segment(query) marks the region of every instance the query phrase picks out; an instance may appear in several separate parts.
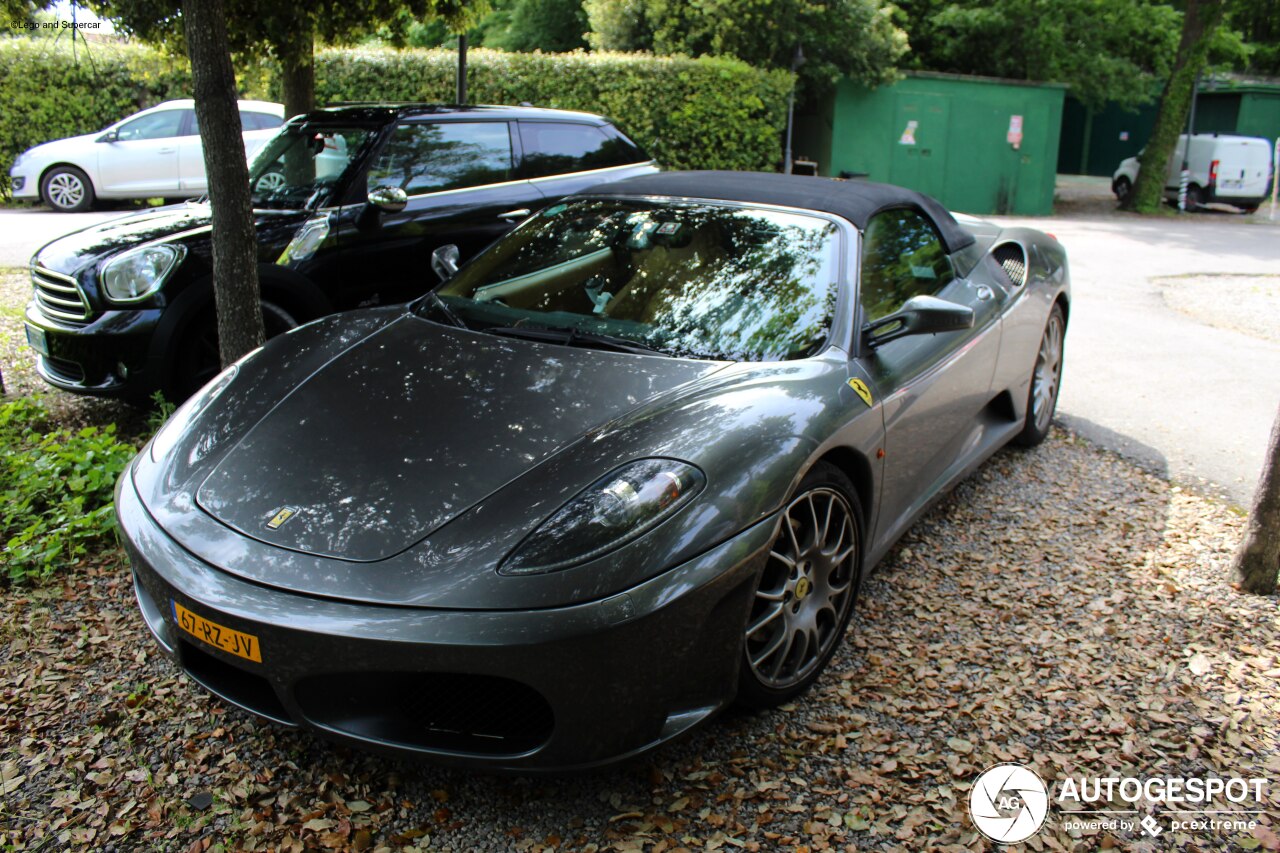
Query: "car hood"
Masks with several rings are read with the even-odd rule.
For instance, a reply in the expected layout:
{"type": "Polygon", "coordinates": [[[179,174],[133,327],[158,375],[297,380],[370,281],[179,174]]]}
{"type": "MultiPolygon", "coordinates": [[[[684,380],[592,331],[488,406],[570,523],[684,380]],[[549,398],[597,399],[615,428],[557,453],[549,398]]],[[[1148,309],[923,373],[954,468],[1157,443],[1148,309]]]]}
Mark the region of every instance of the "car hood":
{"type": "MultiPolygon", "coordinates": [[[[47,244],[36,252],[31,263],[58,273],[74,276],[85,268],[112,254],[149,242],[169,238],[187,238],[207,235],[212,227],[209,205],[200,203],[185,203],[157,208],[106,221],[66,235],[47,244]]],[[[256,211],[256,226],[260,229],[268,222],[279,225],[303,221],[309,214],[305,212],[256,211]]]]}
{"type": "Polygon", "coordinates": [[[446,327],[407,314],[342,352],[299,384],[220,457],[196,490],[197,506],[220,522],[260,542],[302,553],[357,562],[381,561],[409,548],[508,483],[575,442],[598,425],[626,414],[653,398],[722,368],[724,364],[598,351],[507,339],[446,327]]]}
{"type": "Polygon", "coordinates": [[[92,155],[96,154],[96,149],[92,147],[98,144],[96,140],[106,131],[101,130],[96,132],[52,141],[35,146],[26,151],[25,155],[34,159],[50,160],[67,158],[81,161],[92,155]]]}

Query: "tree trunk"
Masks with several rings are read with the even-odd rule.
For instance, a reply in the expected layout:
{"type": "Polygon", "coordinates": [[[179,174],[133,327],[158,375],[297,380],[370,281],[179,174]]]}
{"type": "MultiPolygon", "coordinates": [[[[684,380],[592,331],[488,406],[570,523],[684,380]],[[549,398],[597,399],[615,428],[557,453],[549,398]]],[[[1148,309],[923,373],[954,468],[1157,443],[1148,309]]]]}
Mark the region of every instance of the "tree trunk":
{"type": "Polygon", "coordinates": [[[273,45],[281,66],[281,76],[286,118],[312,111],[315,107],[314,32],[301,26],[282,34],[273,45]]]}
{"type": "Polygon", "coordinates": [[[1154,128],[1140,159],[1140,168],[1136,184],[1125,205],[1127,209],[1148,213],[1156,211],[1163,197],[1168,165],[1180,134],[1184,131],[1196,79],[1205,64],[1213,31],[1221,21],[1225,12],[1225,0],[1188,0],[1184,14],[1183,30],[1174,63],[1164,87],[1154,128]]]}
{"type": "Polygon", "coordinates": [[[257,270],[257,242],[250,194],[248,170],[237,103],[236,84],[228,47],[224,0],[183,0],[182,9],[188,54],[191,62],[195,103],[206,170],[212,218],[213,279],[221,364],[227,365],[264,342],[257,270]]]}
{"type": "Polygon", "coordinates": [[[1271,431],[1267,456],[1256,492],[1245,536],[1237,552],[1232,569],[1232,579],[1238,582],[1245,591],[1263,594],[1275,593],[1280,572],[1280,410],[1271,431]]]}

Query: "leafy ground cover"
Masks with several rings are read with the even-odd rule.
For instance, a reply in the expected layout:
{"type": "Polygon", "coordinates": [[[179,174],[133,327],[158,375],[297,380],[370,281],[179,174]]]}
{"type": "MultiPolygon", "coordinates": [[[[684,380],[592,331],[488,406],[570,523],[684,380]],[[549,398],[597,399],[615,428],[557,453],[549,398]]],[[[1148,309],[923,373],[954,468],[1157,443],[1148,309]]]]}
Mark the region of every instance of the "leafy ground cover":
{"type": "MultiPolygon", "coordinates": [[[[582,850],[993,850],[971,824],[965,805],[974,776],[997,761],[1022,761],[1050,781],[1071,776],[1240,776],[1272,780],[1255,829],[1245,831],[1067,832],[1059,809],[1024,847],[1033,850],[1280,850],[1280,611],[1276,598],[1240,595],[1227,583],[1226,568],[1243,524],[1240,516],[1059,431],[1038,451],[1003,451],[916,525],[864,589],[848,638],[815,691],[771,714],[728,713],[689,737],[630,765],[585,777],[529,779],[458,772],[354,751],[253,718],[210,697],[158,655],[134,608],[129,572],[115,546],[92,549],[72,561],[50,583],[0,588],[0,843],[13,850],[582,850]]],[[[10,338],[20,332],[0,297],[0,331],[10,391],[27,388],[28,366],[10,338]]],[[[126,415],[109,405],[54,399],[50,407],[78,427],[126,415]]],[[[1171,815],[1161,806],[1139,805],[1167,826],[1171,815]]]]}

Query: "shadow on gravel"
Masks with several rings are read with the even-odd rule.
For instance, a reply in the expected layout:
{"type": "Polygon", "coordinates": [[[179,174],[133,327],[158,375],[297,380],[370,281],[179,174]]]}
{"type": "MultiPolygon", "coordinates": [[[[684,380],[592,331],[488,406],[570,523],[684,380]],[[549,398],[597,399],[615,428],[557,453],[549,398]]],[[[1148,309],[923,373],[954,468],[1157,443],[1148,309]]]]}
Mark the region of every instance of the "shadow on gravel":
{"type": "MultiPolygon", "coordinates": [[[[579,777],[526,778],[479,775],[361,753],[258,720],[215,701],[157,656],[133,609],[127,573],[114,568],[76,580],[60,594],[4,597],[0,763],[26,780],[5,801],[14,822],[0,826],[28,844],[43,836],[112,849],[182,849],[204,837],[235,849],[416,847],[441,851],[604,850],[855,845],[860,850],[958,850],[983,847],[967,816],[968,788],[978,772],[999,761],[1022,761],[1050,781],[1068,776],[1273,776],[1280,773],[1277,600],[1237,595],[1225,583],[1225,566],[1240,530],[1239,519],[1060,431],[1037,451],[1002,451],[915,526],[866,585],[846,642],[813,692],[770,714],[728,713],[688,737],[624,767],[579,777]]],[[[1240,833],[1169,831],[1159,848],[1226,849],[1240,833]]],[[[1039,837],[1047,849],[1069,849],[1078,843],[1055,807],[1039,837]]],[[[1088,834],[1085,845],[1145,850],[1141,830],[1088,834]]]]}

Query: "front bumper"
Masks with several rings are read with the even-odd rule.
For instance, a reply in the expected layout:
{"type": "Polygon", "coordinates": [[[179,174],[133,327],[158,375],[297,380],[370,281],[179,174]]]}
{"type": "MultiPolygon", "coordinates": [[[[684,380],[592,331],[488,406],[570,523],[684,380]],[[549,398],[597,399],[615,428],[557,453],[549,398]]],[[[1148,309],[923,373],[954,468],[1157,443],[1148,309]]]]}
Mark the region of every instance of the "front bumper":
{"type": "Polygon", "coordinates": [[[149,347],[161,314],[160,309],[114,310],[94,317],[82,325],[60,322],[47,316],[33,300],[26,308],[25,319],[27,324],[41,331],[48,352],[38,353],[37,371],[44,381],[60,389],[76,393],[106,396],[142,396],[154,389],[148,369],[149,347]]]}
{"type": "Polygon", "coordinates": [[[134,569],[136,592],[145,621],[164,650],[195,680],[227,701],[280,723],[300,726],[369,748],[422,755],[441,763],[524,772],[584,769],[630,758],[677,736],[721,710],[735,696],[743,626],[777,520],[771,516],[704,554],[628,591],[597,602],[531,611],[457,611],[365,605],[299,595],[237,579],[199,560],[179,546],[149,517],[127,473],[117,486],[116,508],[123,540],[134,569]],[[197,640],[177,626],[175,603],[210,621],[257,638],[262,663],[254,663],[197,640]]]}

